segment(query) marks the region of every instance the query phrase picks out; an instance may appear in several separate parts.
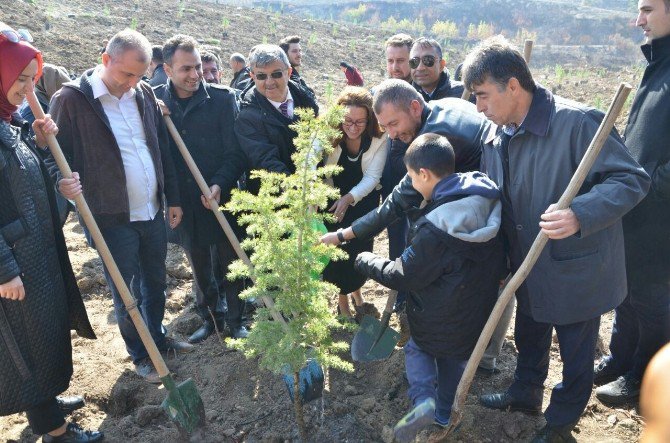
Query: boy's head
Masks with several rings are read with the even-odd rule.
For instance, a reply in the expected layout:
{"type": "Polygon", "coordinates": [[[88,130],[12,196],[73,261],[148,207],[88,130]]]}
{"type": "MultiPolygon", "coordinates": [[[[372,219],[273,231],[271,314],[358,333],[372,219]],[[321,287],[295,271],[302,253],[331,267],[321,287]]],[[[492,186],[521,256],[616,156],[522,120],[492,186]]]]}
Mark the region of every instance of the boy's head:
{"type": "Polygon", "coordinates": [[[404,162],[412,182],[413,187],[427,200],[429,200],[437,183],[454,172],[455,166],[455,156],[453,148],[447,138],[433,133],[427,133],[419,136],[411,143],[404,156],[404,162]]]}

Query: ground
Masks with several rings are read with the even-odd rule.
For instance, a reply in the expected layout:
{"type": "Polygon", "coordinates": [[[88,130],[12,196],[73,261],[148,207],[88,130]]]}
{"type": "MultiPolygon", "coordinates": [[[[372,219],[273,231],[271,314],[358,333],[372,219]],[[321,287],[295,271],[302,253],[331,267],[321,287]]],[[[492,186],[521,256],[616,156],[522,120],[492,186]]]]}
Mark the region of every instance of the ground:
{"type": "MultiPolygon", "coordinates": [[[[125,0],[110,2],[35,0],[29,2],[0,0],[0,21],[31,28],[48,62],[63,65],[78,73],[95,64],[102,41],[124,26],[135,26],[157,44],[176,32],[191,33],[221,47],[224,58],[235,49],[244,53],[261,40],[274,41],[290,33],[302,34],[306,65],[301,72],[323,101],[328,92],[337,93],[345,81],[338,69],[339,60],[352,60],[361,70],[369,86],[383,79],[384,69],[381,47],[386,36],[376,29],[282,16],[264,11],[180,1],[148,2],[125,0]],[[167,16],[172,27],[165,26],[167,16]]],[[[68,394],[84,394],[88,405],[71,417],[85,427],[102,429],[110,442],[177,442],[183,440],[159,407],[166,391],[148,384],[135,375],[116,326],[111,301],[98,256],[86,244],[79,225],[71,218],[64,228],[71,258],[98,341],[89,341],[73,335],[74,374],[68,394]]],[[[278,442],[298,438],[291,404],[281,377],[258,369],[257,362],[227,348],[219,337],[213,336],[188,355],[168,358],[168,365],[179,381],[193,377],[205,404],[208,431],[196,441],[255,441],[278,442]]],[[[323,397],[304,406],[312,441],[390,441],[391,427],[408,409],[402,350],[398,349],[382,362],[356,364],[354,373],[329,372],[323,397]]],[[[473,442],[527,441],[544,423],[541,418],[491,411],[477,405],[477,395],[505,389],[512,380],[516,354],[511,328],[498,365],[502,372],[489,378],[475,378],[466,405],[463,425],[452,441],[473,442]]],[[[641,78],[640,64],[611,69],[585,65],[561,65],[560,53],[556,50],[556,61],[539,67],[531,63],[536,80],[559,94],[606,110],[621,80],[635,85],[641,78]]],[[[168,256],[169,286],[165,323],[170,333],[179,338],[186,338],[201,324],[194,311],[190,271],[181,250],[171,246],[168,256]]],[[[638,440],[642,424],[634,408],[610,409],[591,398],[575,436],[581,442],[625,442],[638,440]]],[[[30,431],[24,413],[0,418],[0,441],[31,442],[38,440],[30,431]]],[[[561,380],[558,347],[554,345],[544,404],[548,402],[551,387],[561,380]]],[[[364,296],[382,311],[387,291],[370,281],[364,286],[364,296]]],[[[600,350],[606,349],[612,322],[611,313],[602,317],[600,350]]],[[[466,49],[448,47],[449,68],[453,70],[466,49]]],[[[375,250],[382,255],[388,250],[384,233],[375,244],[375,250]]],[[[622,130],[630,100],[616,126],[622,130]]],[[[224,81],[229,81],[232,73],[224,71],[224,81]]],[[[419,441],[426,441],[427,433],[419,435],[419,441]]],[[[350,341],[351,332],[341,337],[350,341]]]]}

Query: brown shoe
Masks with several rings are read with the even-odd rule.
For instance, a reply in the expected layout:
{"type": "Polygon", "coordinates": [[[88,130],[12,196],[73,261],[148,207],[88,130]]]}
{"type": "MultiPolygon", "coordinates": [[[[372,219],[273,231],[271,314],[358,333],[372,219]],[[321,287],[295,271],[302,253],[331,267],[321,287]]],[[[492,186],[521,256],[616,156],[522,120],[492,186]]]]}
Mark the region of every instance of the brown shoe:
{"type": "Polygon", "coordinates": [[[156,369],[148,356],[135,365],[135,372],[146,381],[153,384],[161,384],[162,382],[158,374],[156,369]]]}

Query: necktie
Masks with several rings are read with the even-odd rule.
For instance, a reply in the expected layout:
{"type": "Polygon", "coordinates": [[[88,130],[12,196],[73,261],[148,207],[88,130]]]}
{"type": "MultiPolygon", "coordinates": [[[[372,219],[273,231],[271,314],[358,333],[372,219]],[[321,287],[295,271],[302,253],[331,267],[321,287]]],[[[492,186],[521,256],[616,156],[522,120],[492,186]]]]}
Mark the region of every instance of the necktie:
{"type": "Polygon", "coordinates": [[[280,111],[285,117],[290,118],[288,111],[288,100],[280,104],[279,109],[280,111]]]}

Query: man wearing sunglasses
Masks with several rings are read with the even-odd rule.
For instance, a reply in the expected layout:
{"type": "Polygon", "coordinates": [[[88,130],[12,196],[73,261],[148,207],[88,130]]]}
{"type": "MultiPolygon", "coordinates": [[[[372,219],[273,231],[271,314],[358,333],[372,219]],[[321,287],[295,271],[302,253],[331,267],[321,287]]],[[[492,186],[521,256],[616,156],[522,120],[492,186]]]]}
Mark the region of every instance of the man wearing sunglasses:
{"type": "MultiPolygon", "coordinates": [[[[298,119],[294,111],[298,108],[309,108],[318,114],[318,107],[312,95],[299,84],[289,79],[292,70],[287,55],[279,46],[263,44],[254,47],[248,57],[254,86],[245,90],[241,97],[240,112],[235,124],[235,131],[241,146],[248,158],[250,170],[261,169],[275,172],[290,173],[296,171],[290,156],[295,152],[293,140],[297,133],[288,127],[298,119]]],[[[250,179],[247,183],[249,191],[256,192],[259,188],[259,182],[250,179]]]]}
{"type": "Polygon", "coordinates": [[[463,83],[451,80],[448,72],[446,69],[446,62],[442,57],[442,46],[435,40],[422,37],[415,41],[410,52],[409,65],[414,86],[422,95],[426,101],[438,100],[447,97],[455,97],[460,98],[463,93],[463,83]]]}

